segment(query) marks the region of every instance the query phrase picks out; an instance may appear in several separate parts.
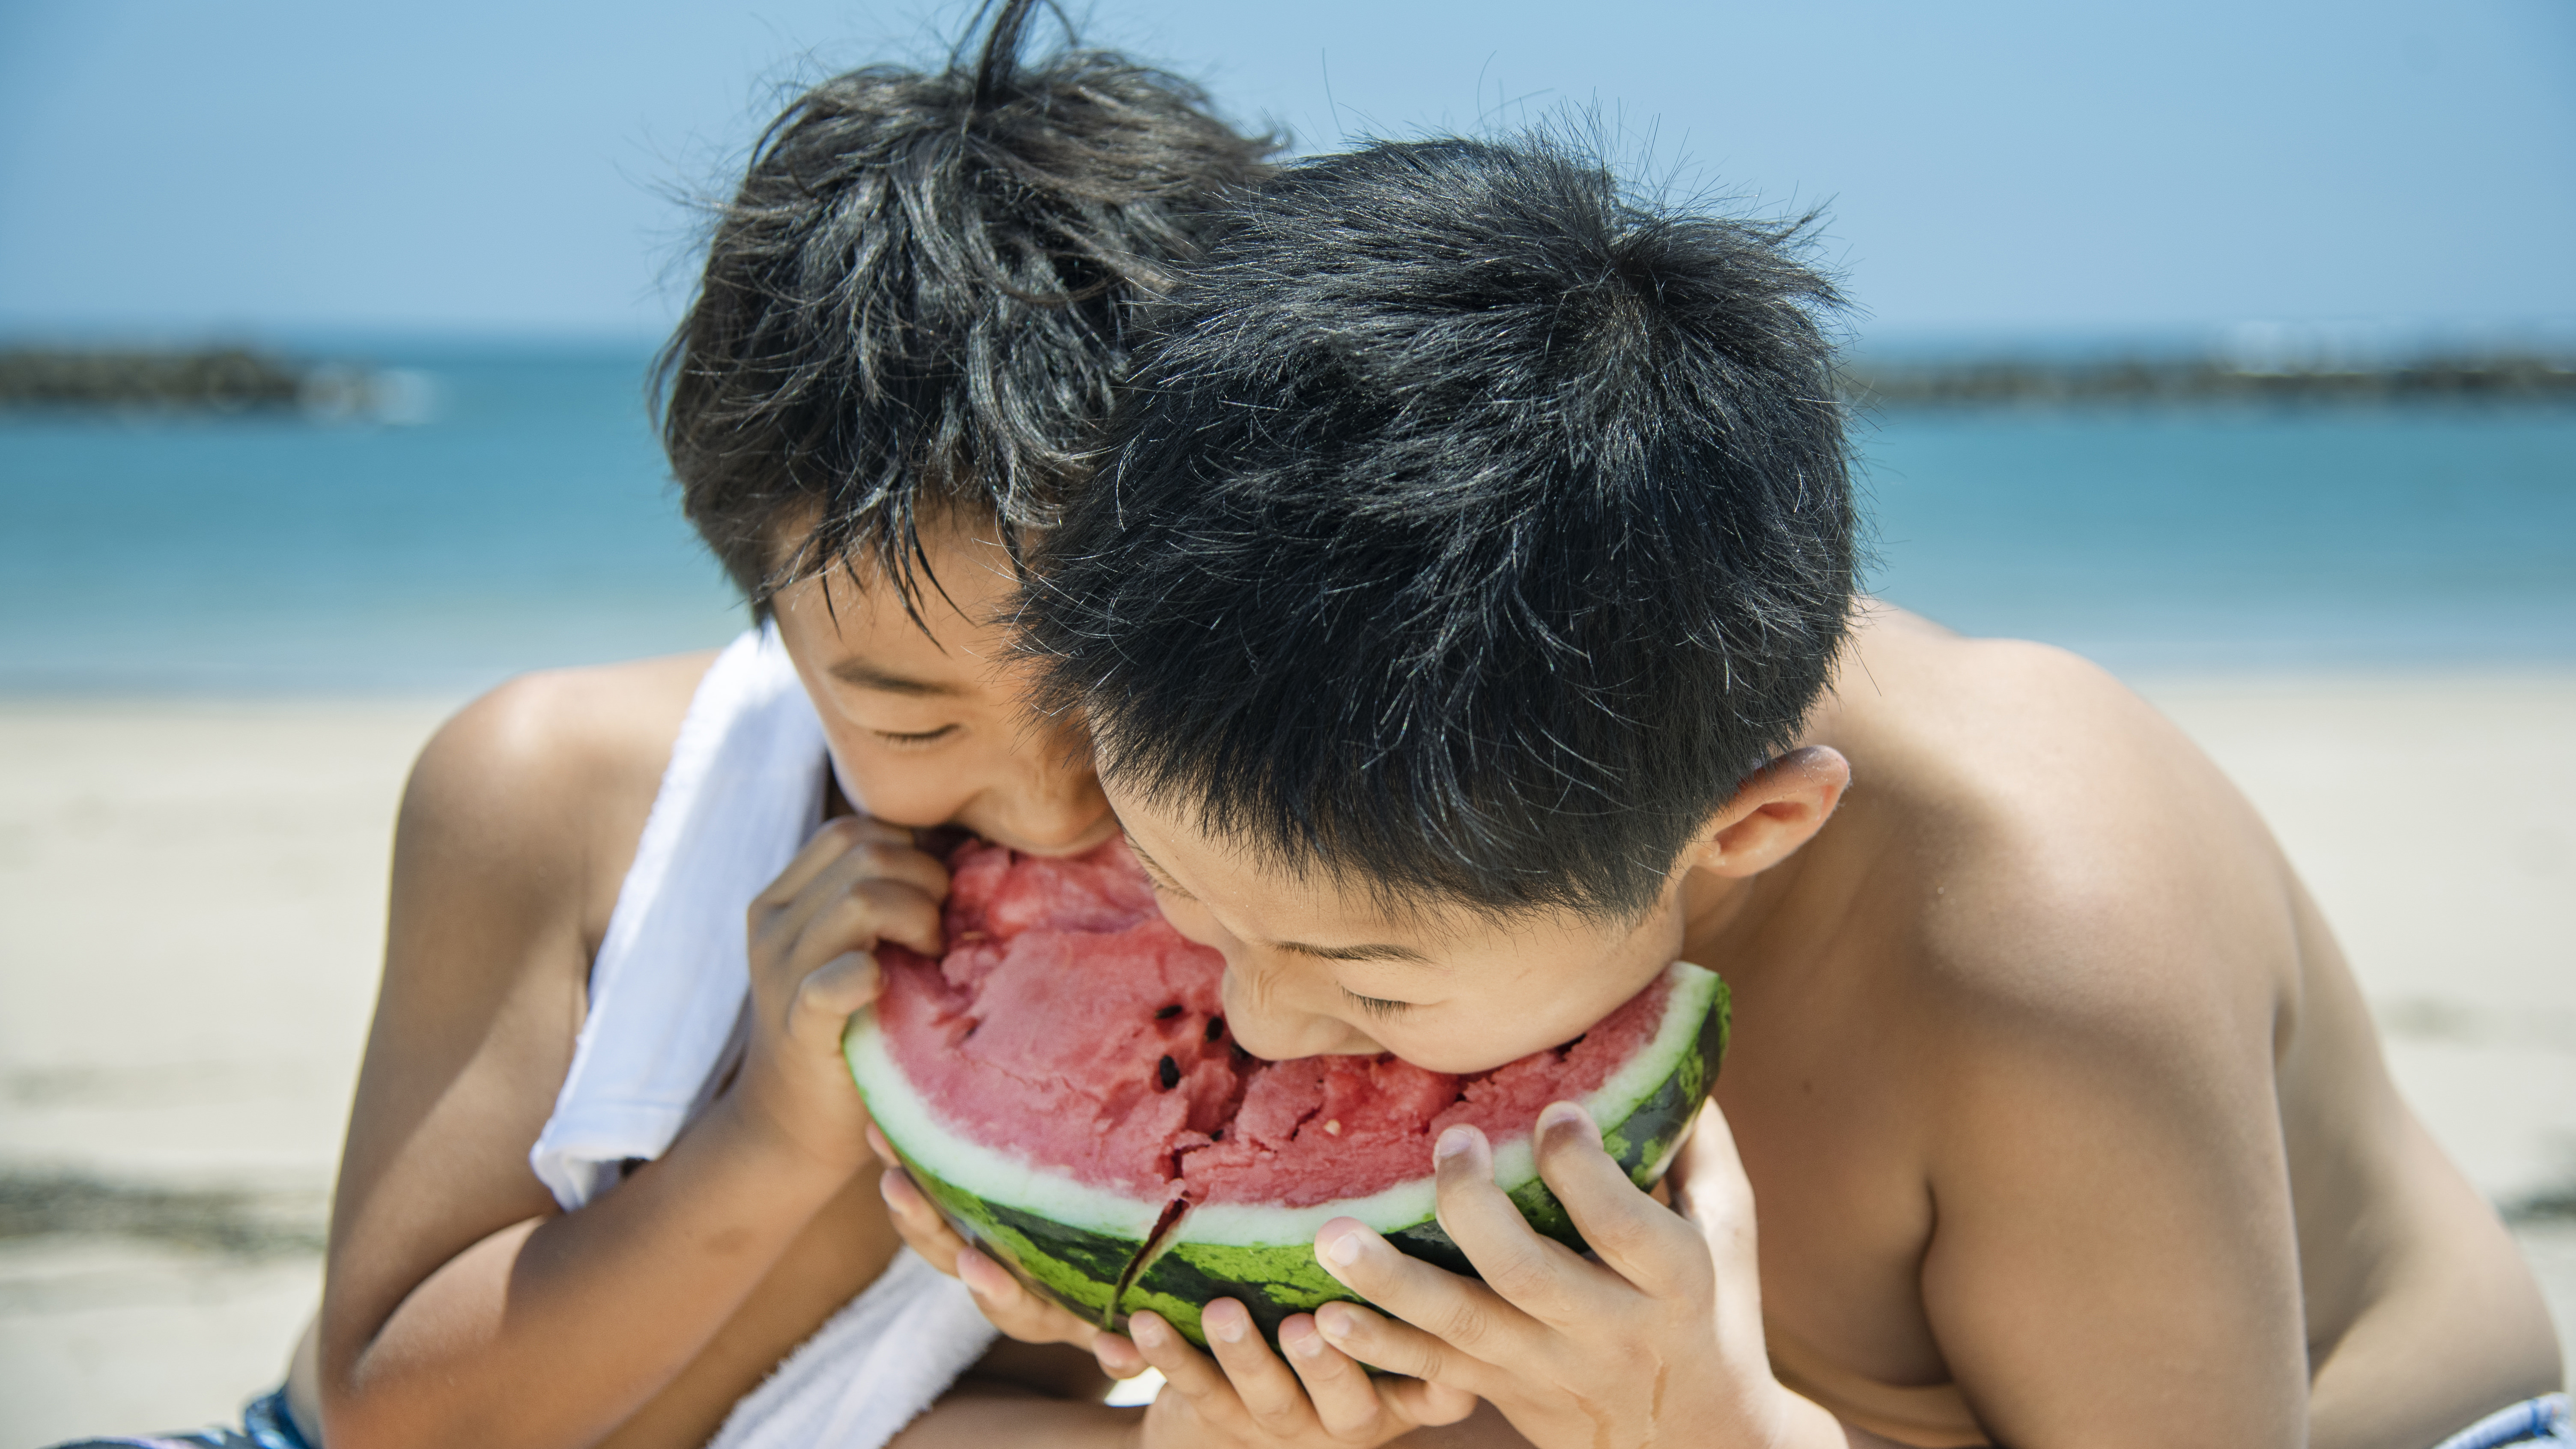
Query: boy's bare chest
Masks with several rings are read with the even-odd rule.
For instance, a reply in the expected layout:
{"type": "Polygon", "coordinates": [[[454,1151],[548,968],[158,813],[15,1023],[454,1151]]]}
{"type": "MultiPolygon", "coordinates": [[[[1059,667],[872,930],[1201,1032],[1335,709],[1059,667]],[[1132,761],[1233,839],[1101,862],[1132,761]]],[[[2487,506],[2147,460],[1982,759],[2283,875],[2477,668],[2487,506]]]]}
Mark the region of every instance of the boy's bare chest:
{"type": "Polygon", "coordinates": [[[1755,1200],[1765,1319],[1815,1353],[1885,1384],[1944,1383],[1949,1377],[1925,1311],[1919,1278],[1935,1223],[1924,1170],[1927,1140],[1904,1085],[1899,1041],[1875,1038],[1867,1021],[1817,1014],[1802,1021],[1774,1016],[1757,993],[1736,1022],[1735,1047],[1722,1070],[1715,1097],[1733,1132],[1755,1200]]]}

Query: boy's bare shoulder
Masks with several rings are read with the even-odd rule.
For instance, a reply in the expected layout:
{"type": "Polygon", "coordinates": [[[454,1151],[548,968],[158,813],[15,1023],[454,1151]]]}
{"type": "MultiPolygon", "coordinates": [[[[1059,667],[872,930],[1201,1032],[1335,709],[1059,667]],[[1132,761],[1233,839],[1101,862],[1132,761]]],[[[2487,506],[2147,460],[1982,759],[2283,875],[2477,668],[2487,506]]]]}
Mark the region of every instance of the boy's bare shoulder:
{"type": "Polygon", "coordinates": [[[1902,1122],[1905,1203],[1931,1203],[1919,1271],[1922,1308],[1948,1370],[2002,1443],[2080,1436],[2086,1423],[2155,1421],[2169,1442],[2290,1442],[2305,1375],[2295,1245],[2273,1093],[2274,1034],[2299,980],[2288,876],[2257,817],[2182,734],[2102,669],[2043,645],[1964,639],[1893,611],[1866,622],[1818,731],[1852,761],[1853,785],[1827,836],[1841,832],[1837,872],[1871,924],[1838,961],[1867,980],[1846,995],[1883,1044],[1878,1061],[1853,1067],[1902,1122]],[[2073,1307],[2118,1302],[2118,1315],[2073,1307]]]}
{"type": "Polygon", "coordinates": [[[476,876],[548,895],[576,910],[594,941],[656,792],[689,703],[714,655],[702,653],[527,674],[510,680],[470,703],[435,733],[416,763],[403,803],[400,835],[406,851],[470,852],[476,876]],[[608,900],[598,900],[604,876],[608,900]]]}
{"type": "Polygon", "coordinates": [[[2249,1008],[2284,991],[2296,977],[2288,872],[2258,815],[2187,737],[2108,672],[2066,651],[2022,641],[1966,639],[1894,610],[1872,617],[1837,692],[1835,723],[1854,762],[1854,799],[1922,865],[1919,960],[1937,972],[1944,989],[2036,1011],[2138,1029],[2230,999],[2249,1008]]]}
{"type": "Polygon", "coordinates": [[[572,788],[625,779],[647,768],[657,781],[696,687],[715,657],[711,651],[602,665],[543,671],[514,677],[468,704],[438,730],[420,761],[423,770],[498,780],[513,786],[538,785],[567,770],[572,788]]]}

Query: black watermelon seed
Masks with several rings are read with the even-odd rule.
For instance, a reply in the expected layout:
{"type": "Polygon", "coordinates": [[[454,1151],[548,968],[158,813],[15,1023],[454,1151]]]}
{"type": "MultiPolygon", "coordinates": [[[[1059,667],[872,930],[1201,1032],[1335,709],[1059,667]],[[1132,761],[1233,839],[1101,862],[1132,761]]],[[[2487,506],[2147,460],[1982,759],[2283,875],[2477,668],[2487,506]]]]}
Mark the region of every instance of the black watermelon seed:
{"type": "Polygon", "coordinates": [[[1155,1014],[1155,1020],[1169,1020],[1179,1015],[1183,1008],[1177,1004],[1169,1004],[1158,1010],[1155,1014]]]}
{"type": "Polygon", "coordinates": [[[1223,1017],[1211,1017],[1207,1025],[1205,1037],[1207,1042],[1214,1043],[1223,1037],[1225,1030],[1225,1023],[1223,1017]]]}
{"type": "Polygon", "coordinates": [[[1159,1077],[1162,1088],[1168,1090],[1177,1086],[1181,1076],[1179,1068],[1173,1057],[1166,1055],[1161,1058],[1159,1066],[1159,1077]]]}

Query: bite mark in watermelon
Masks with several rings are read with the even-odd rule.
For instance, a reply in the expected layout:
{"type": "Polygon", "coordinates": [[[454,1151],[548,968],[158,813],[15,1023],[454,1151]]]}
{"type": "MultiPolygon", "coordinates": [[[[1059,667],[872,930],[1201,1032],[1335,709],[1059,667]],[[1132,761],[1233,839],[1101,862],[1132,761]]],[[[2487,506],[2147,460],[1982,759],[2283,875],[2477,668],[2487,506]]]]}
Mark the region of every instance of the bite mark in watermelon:
{"type": "Polygon", "coordinates": [[[955,852],[945,920],[949,952],[936,963],[890,943],[879,950],[884,986],[875,1008],[854,1018],[843,1047],[878,1127],[950,1222],[1043,1295],[1106,1327],[1151,1308],[1204,1347],[1200,1308],[1221,1296],[1242,1300],[1268,1338],[1288,1316],[1352,1294],[1315,1262],[1311,1239],[1334,1216],[1356,1217],[1411,1254],[1463,1273],[1473,1270],[1436,1222],[1430,1146],[1450,1124],[1475,1124],[1493,1142],[1496,1178],[1536,1229],[1580,1249],[1573,1223],[1536,1174],[1529,1129],[1547,1102],[1575,1099],[1602,1125],[1605,1146],[1642,1188],[1660,1178],[1703,1103],[1727,1041],[1727,989],[1711,972],[1680,962],[1577,1040],[1486,1072],[1453,1077],[1385,1056],[1335,1056],[1263,1062],[1237,1048],[1221,1017],[1222,956],[1181,937],[1156,910],[1150,886],[1120,840],[1077,858],[1048,860],[970,841],[955,852]]]}

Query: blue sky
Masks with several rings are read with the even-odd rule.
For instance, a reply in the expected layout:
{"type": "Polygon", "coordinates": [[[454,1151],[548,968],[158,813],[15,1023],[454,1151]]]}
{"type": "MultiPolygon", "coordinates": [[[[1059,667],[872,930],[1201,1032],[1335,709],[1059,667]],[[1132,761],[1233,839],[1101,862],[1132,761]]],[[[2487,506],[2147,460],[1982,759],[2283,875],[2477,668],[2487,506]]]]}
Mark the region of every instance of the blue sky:
{"type": "MultiPolygon", "coordinates": [[[[2172,0],[2151,6],[2050,3],[1528,3],[1524,0],[1102,0],[1077,8],[1088,34],[1205,80],[1236,117],[1284,123],[1309,150],[1361,131],[1394,134],[1500,125],[1574,106],[1597,116],[1630,166],[1770,209],[1830,204],[1829,248],[1876,335],[2188,333],[2258,318],[2470,333],[2576,327],[2576,18],[2563,0],[2463,0],[2439,6],[2366,0],[2172,0]]],[[[645,338],[665,328],[684,291],[690,215],[673,197],[720,183],[787,84],[854,63],[927,54],[964,19],[963,4],[694,3],[0,0],[0,331],[187,334],[383,330],[645,338]]]]}

